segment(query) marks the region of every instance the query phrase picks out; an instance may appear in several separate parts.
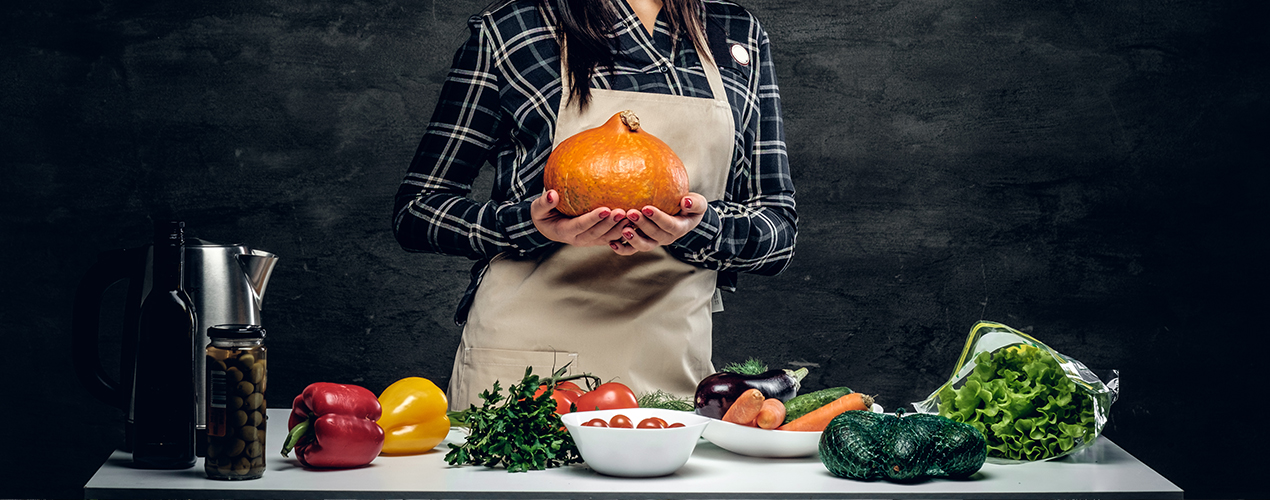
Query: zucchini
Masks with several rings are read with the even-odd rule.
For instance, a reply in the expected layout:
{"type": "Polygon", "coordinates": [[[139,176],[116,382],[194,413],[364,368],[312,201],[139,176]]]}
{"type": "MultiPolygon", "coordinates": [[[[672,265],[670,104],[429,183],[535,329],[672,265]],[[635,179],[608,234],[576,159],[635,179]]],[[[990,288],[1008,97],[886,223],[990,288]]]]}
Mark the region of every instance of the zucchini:
{"type": "Polygon", "coordinates": [[[830,388],[796,396],[785,403],[786,411],[786,415],[784,423],[788,423],[795,419],[853,392],[849,387],[833,387],[830,388]]]}

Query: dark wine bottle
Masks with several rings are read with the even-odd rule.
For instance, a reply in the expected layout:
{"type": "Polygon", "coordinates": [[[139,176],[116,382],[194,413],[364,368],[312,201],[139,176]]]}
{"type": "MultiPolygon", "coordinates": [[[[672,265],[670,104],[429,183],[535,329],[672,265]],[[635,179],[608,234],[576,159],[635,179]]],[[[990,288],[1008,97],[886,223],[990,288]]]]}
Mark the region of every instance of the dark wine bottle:
{"type": "Polygon", "coordinates": [[[194,363],[195,313],[191,300],[184,289],[184,223],[179,221],[162,221],[155,224],[153,255],[152,287],[142,304],[139,315],[139,332],[136,350],[133,403],[134,439],[133,460],[136,467],[158,469],[181,469],[193,467],[196,460],[195,436],[196,412],[194,363]]]}

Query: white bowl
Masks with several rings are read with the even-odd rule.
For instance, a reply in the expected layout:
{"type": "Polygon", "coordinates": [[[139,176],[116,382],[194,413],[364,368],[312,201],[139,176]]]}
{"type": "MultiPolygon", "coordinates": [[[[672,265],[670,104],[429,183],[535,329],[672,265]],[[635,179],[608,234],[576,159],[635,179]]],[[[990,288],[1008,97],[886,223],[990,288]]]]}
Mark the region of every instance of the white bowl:
{"type": "Polygon", "coordinates": [[[671,474],[683,466],[691,455],[698,441],[711,419],[689,412],[649,408],[631,408],[633,409],[601,410],[569,413],[561,416],[561,420],[572,436],[585,463],[595,471],[607,475],[627,477],[651,477],[671,474]],[[583,423],[595,418],[607,421],[616,414],[626,415],[636,426],[641,420],[651,417],[659,417],[671,424],[682,423],[685,427],[651,429],[586,427],[583,423]]]}
{"type": "MultiPolygon", "coordinates": [[[[769,458],[786,458],[810,456],[818,453],[818,447],[822,432],[768,430],[755,427],[745,426],[712,418],[702,437],[721,448],[742,455],[769,458]]],[[[882,413],[882,408],[875,404],[871,411],[882,413]]]]}

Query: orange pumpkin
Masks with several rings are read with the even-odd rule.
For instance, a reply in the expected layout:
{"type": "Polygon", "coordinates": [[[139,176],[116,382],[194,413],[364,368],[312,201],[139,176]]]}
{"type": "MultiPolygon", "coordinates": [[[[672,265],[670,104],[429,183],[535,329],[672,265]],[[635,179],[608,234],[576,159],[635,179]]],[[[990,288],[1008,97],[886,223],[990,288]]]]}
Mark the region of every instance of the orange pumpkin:
{"type": "Polygon", "coordinates": [[[557,209],[566,215],[577,216],[600,207],[635,210],[651,205],[673,216],[680,211],[679,201],[688,193],[688,175],[682,162],[666,143],[640,128],[638,118],[631,110],[618,113],[598,127],[580,132],[562,141],[549,156],[544,173],[544,187],[558,191],[561,199],[557,209]]]}

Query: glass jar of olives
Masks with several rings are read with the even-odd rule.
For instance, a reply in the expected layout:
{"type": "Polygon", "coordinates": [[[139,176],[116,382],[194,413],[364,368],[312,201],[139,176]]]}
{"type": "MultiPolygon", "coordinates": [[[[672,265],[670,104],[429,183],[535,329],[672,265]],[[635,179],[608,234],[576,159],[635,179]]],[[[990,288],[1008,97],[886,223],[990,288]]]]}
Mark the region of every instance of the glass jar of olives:
{"type": "Polygon", "coordinates": [[[207,447],[204,468],[208,477],[213,479],[240,480],[261,478],[265,469],[264,450],[267,420],[265,394],[267,382],[267,358],[264,344],[265,330],[257,325],[218,325],[208,328],[209,344],[206,349],[207,411],[207,447]]]}

